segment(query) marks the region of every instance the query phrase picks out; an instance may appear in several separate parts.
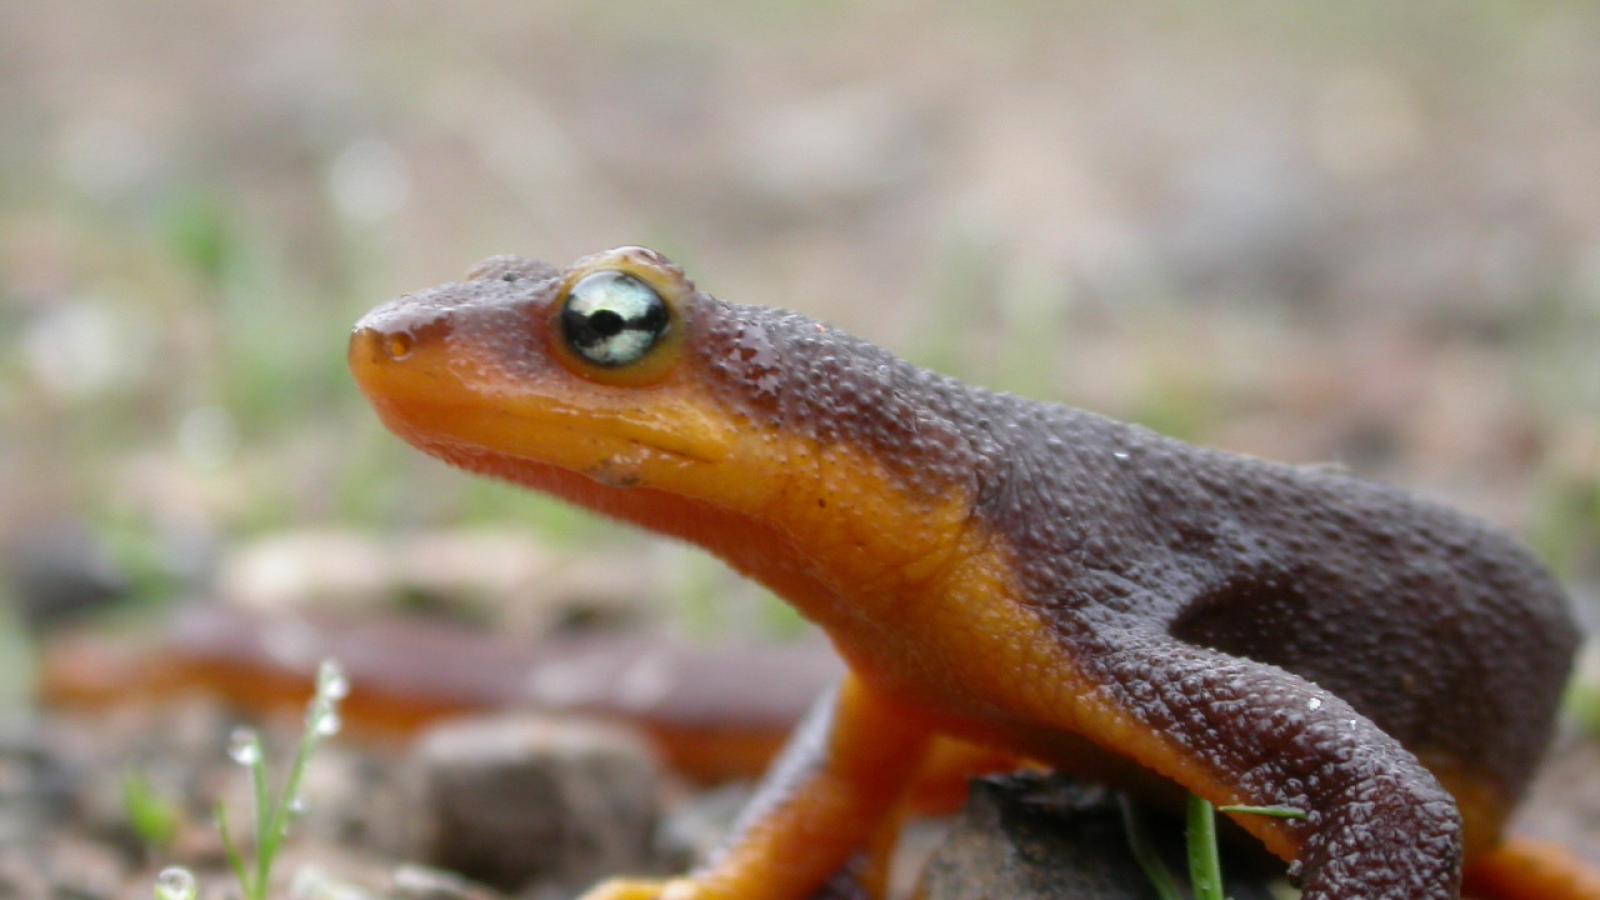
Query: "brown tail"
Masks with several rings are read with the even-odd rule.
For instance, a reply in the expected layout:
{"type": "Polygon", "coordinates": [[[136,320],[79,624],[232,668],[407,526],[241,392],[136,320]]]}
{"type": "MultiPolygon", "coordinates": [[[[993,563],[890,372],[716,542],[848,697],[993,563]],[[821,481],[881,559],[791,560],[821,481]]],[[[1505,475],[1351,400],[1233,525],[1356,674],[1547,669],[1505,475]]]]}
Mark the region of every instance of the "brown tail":
{"type": "Polygon", "coordinates": [[[1473,863],[1465,873],[1463,896],[1485,900],[1600,900],[1600,872],[1568,851],[1553,844],[1521,839],[1509,839],[1498,847],[1473,863]]]}

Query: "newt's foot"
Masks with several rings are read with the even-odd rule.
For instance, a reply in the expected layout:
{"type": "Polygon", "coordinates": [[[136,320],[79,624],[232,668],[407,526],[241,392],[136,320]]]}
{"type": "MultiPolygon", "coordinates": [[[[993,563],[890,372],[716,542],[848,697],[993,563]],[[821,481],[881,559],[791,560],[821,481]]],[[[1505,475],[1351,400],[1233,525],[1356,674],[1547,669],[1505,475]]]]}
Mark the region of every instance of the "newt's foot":
{"type": "Polygon", "coordinates": [[[698,900],[706,896],[697,883],[689,879],[679,878],[666,881],[626,879],[612,879],[597,885],[581,896],[578,900],[698,900]]]}

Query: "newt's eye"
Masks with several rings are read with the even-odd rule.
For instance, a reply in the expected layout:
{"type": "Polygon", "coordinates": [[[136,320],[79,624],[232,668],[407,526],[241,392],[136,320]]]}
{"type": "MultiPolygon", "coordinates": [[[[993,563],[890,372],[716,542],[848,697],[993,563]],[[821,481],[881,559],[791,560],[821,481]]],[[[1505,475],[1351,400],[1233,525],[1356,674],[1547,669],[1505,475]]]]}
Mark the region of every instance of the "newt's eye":
{"type": "Polygon", "coordinates": [[[656,291],[640,279],[621,271],[601,271],[584,277],[572,287],[561,310],[560,321],[565,340],[573,352],[594,365],[606,368],[629,366],[644,358],[668,331],[671,321],[667,304],[656,291]]]}

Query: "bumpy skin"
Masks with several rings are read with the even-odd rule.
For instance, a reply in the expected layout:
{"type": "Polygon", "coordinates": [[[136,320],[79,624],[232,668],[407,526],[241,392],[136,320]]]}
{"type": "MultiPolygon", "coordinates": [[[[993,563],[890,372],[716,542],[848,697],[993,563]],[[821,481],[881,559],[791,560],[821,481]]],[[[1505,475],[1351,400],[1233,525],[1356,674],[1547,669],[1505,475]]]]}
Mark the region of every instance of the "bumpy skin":
{"type": "MultiPolygon", "coordinates": [[[[792,313],[724,303],[698,291],[663,257],[632,247],[585,260],[566,271],[509,257],[483,263],[471,280],[404,298],[364,318],[352,343],[351,362],[365,391],[393,430],[433,454],[704,545],[775,589],[827,630],[854,671],[725,855],[663,896],[806,896],[855,851],[892,833],[894,800],[932,740],[948,734],[1141,789],[1172,782],[1220,804],[1290,805],[1310,812],[1305,822],[1243,815],[1236,820],[1294,866],[1308,898],[1443,898],[1457,895],[1462,861],[1493,848],[1545,745],[1578,637],[1559,586],[1520,546],[1487,525],[1401,492],[1323,469],[1291,467],[1209,451],[1081,411],[982,390],[907,364],[879,348],[792,313]],[[647,384],[615,384],[564,359],[552,315],[579,276],[615,267],[648,281],[673,303],[674,355],[647,384]]],[[[657,886],[617,883],[595,897],[655,897],[657,886]]]]}

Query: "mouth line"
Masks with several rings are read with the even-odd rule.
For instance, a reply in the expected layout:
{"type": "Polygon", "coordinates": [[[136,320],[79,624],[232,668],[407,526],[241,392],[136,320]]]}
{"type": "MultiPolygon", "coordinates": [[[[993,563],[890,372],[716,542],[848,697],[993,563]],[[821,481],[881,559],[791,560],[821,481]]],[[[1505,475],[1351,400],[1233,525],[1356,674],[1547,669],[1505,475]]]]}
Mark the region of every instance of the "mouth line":
{"type": "Polygon", "coordinates": [[[578,410],[560,403],[553,403],[545,410],[541,410],[534,427],[621,443],[682,459],[700,463],[714,463],[720,461],[720,456],[696,451],[691,442],[623,415],[578,410]]]}
{"type": "MultiPolygon", "coordinates": [[[[613,461],[617,454],[608,454],[591,466],[579,468],[548,461],[537,457],[488,448],[473,442],[434,436],[425,438],[419,437],[415,442],[418,447],[431,454],[440,456],[459,466],[490,477],[512,478],[495,465],[496,461],[518,464],[524,463],[549,467],[595,479],[595,473],[613,461]]],[[[641,449],[687,463],[703,462],[701,458],[625,439],[617,439],[619,444],[628,445],[621,453],[627,453],[634,449],[641,449]]]]}
{"type": "MultiPolygon", "coordinates": [[[[574,438],[601,442],[616,446],[618,450],[604,453],[606,459],[630,452],[647,451],[686,463],[709,464],[719,462],[720,456],[697,451],[679,442],[667,443],[650,440],[651,430],[615,417],[579,412],[569,407],[556,406],[550,411],[531,418],[470,403],[422,403],[400,401],[387,404],[406,431],[414,435],[418,444],[427,447],[451,447],[513,460],[566,467],[518,447],[492,446],[469,437],[449,435],[447,430],[416,427],[405,409],[428,409],[428,418],[444,421],[461,420],[470,417],[484,417],[519,426],[514,433],[549,436],[553,442],[574,438]],[[606,425],[622,425],[614,431],[606,425]],[[583,427],[587,423],[601,427],[583,427]]],[[[526,447],[537,449],[540,440],[526,441],[526,447]]]]}

